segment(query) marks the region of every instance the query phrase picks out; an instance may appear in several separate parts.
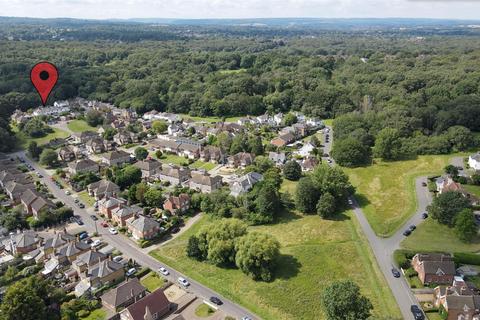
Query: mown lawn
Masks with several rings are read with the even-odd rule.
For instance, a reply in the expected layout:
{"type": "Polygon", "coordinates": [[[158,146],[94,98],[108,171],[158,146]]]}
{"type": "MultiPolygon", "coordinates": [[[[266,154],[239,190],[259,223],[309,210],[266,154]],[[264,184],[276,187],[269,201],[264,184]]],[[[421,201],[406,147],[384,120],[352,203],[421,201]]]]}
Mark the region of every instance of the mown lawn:
{"type": "Polygon", "coordinates": [[[478,197],[480,197],[480,186],[474,185],[462,185],[465,189],[466,190],[470,193],[478,197]]]}
{"type": "Polygon", "coordinates": [[[71,120],[67,125],[67,126],[71,131],[75,132],[92,131],[96,131],[97,128],[90,126],[86,121],[82,120],[71,120]]]}
{"type": "Polygon", "coordinates": [[[80,319],[84,320],[102,320],[106,319],[107,314],[105,310],[101,309],[97,309],[93,311],[86,317],[80,319]]]}
{"type": "Polygon", "coordinates": [[[190,168],[197,169],[203,169],[207,171],[209,171],[216,167],[217,165],[217,164],[209,162],[205,162],[198,160],[196,161],[190,165],[190,168]]]}
{"type": "Polygon", "coordinates": [[[186,157],[179,156],[172,154],[163,154],[161,158],[159,160],[163,163],[167,164],[184,165],[188,164],[188,159],[184,158],[186,157]]]}
{"type": "Polygon", "coordinates": [[[415,212],[417,205],[417,200],[415,192],[415,179],[420,176],[428,175],[441,174],[445,166],[449,164],[451,158],[455,156],[463,156],[460,154],[452,155],[420,156],[414,160],[410,160],[390,162],[385,162],[377,160],[376,164],[371,166],[351,169],[344,169],[350,178],[350,180],[357,190],[357,198],[361,204],[368,220],[375,232],[380,236],[390,236],[415,212]]]}
{"type": "Polygon", "coordinates": [[[153,272],[150,272],[149,274],[144,277],[140,280],[141,284],[150,292],[152,292],[161,287],[166,281],[164,278],[157,274],[153,272]]]}
{"type": "Polygon", "coordinates": [[[295,195],[296,187],[298,183],[298,181],[291,181],[287,179],[284,178],[282,184],[280,188],[280,191],[284,193],[284,192],[288,192],[291,196],[294,196],[295,195]]]}
{"type": "Polygon", "coordinates": [[[52,128],[53,132],[43,137],[39,138],[32,138],[27,136],[23,133],[18,131],[18,129],[14,131],[17,139],[17,143],[18,147],[22,149],[26,149],[27,148],[30,141],[36,141],[38,145],[42,145],[47,143],[51,140],[55,138],[67,138],[70,134],[67,132],[63,130],[56,128],[52,128]]]}
{"type": "Polygon", "coordinates": [[[476,237],[472,243],[464,243],[458,239],[454,232],[454,229],[448,227],[440,224],[436,221],[430,218],[429,218],[421,224],[420,223],[415,231],[401,243],[402,248],[418,251],[433,251],[456,252],[480,252],[480,237],[476,237]]]}
{"type": "Polygon", "coordinates": [[[83,191],[78,193],[78,198],[87,206],[92,207],[95,203],[95,199],[89,195],[87,191],[85,190],[83,191]]]}
{"type": "Polygon", "coordinates": [[[274,225],[251,227],[250,229],[271,234],[281,242],[281,256],[274,280],[270,282],[255,282],[238,270],[219,268],[210,264],[190,259],[185,255],[185,247],[189,236],[196,232],[212,218],[204,216],[186,232],[163,247],[151,252],[152,256],[213,289],[228,298],[244,306],[264,319],[321,319],[325,317],[321,303],[321,296],[324,288],[335,280],[352,279],[361,287],[362,293],[369,297],[374,304],[374,316],[392,319],[401,319],[397,305],[376,263],[365,239],[361,236],[356,220],[352,219],[351,212],[344,215],[342,221],[326,221],[317,216],[301,216],[286,212],[274,225]]]}

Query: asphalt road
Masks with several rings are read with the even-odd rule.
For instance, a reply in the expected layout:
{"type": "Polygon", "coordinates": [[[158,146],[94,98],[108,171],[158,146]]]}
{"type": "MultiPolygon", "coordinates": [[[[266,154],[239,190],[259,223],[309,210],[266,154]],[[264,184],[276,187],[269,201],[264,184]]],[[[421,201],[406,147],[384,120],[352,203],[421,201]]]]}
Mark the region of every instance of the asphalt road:
{"type": "Polygon", "coordinates": [[[165,278],[176,284],[179,276],[181,276],[188,280],[190,284],[187,291],[194,294],[201,299],[208,299],[212,296],[220,297],[224,304],[219,308],[228,315],[233,316],[240,320],[243,316],[248,316],[253,319],[261,319],[244,308],[236,304],[214,291],[187,277],[173,268],[161,263],[144,252],[133,242],[121,234],[113,235],[109,233],[108,228],[104,228],[100,226],[100,220],[96,222],[91,219],[90,215],[94,214],[93,208],[80,209],[74,202],[76,193],[72,192],[72,197],[65,194],[66,189],[59,189],[51,179],[51,175],[44,169],[36,163],[29,160],[26,156],[25,151],[21,151],[11,155],[23,157],[26,161],[32,165],[35,170],[43,175],[42,182],[45,183],[55,197],[70,207],[74,209],[76,215],[81,216],[86,231],[92,234],[97,230],[103,241],[120,251],[125,256],[134,260],[143,266],[149,267],[152,270],[156,271],[162,266],[168,269],[171,274],[165,278]]]}

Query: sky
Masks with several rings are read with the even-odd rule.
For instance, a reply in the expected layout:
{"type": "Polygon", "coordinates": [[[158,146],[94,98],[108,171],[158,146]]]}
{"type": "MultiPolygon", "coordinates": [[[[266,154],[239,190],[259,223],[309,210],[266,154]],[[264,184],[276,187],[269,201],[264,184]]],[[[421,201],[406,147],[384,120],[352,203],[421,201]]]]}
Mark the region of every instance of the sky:
{"type": "Polygon", "coordinates": [[[277,17],[308,17],[331,18],[373,17],[384,18],[392,17],[423,18],[480,19],[480,0],[122,0],[0,0],[0,16],[37,17],[43,18],[64,17],[93,19],[162,18],[266,18],[277,17]]]}

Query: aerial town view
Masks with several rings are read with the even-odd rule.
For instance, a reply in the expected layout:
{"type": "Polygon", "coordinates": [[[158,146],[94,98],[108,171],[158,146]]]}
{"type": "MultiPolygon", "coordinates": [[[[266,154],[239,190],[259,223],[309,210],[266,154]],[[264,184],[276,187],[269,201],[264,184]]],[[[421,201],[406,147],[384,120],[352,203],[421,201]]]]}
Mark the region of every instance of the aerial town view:
{"type": "Polygon", "coordinates": [[[51,0],[0,0],[0,263],[0,320],[261,320],[480,320],[480,15],[480,1],[361,1],[298,0],[235,3],[229,0],[123,1],[51,0]]]}

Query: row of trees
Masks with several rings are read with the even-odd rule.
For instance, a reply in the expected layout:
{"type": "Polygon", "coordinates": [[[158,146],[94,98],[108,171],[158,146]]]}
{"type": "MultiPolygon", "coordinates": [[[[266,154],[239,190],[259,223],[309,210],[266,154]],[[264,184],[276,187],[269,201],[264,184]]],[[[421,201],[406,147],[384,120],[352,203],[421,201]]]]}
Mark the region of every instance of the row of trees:
{"type": "Polygon", "coordinates": [[[231,267],[236,266],[243,272],[255,280],[269,281],[273,279],[275,266],[280,253],[279,251],[280,245],[274,237],[267,234],[252,232],[247,233],[247,225],[243,222],[237,219],[223,219],[213,224],[207,225],[202,228],[199,233],[190,237],[186,249],[187,255],[200,261],[207,261],[215,265],[222,267],[231,267]]]}

